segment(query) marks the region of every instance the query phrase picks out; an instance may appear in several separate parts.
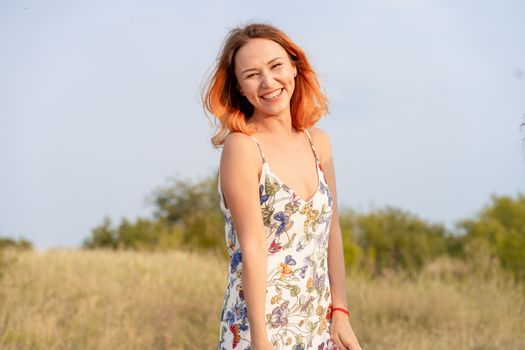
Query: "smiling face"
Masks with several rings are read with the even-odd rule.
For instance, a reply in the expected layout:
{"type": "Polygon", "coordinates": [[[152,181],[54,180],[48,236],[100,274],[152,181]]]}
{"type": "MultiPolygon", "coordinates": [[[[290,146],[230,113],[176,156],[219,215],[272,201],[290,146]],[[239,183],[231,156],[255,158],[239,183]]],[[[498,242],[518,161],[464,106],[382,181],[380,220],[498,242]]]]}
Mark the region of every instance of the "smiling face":
{"type": "Polygon", "coordinates": [[[271,40],[259,38],[250,39],[250,40],[238,50],[234,58],[235,66],[235,73],[240,91],[254,107],[254,114],[260,114],[264,116],[274,116],[290,112],[290,100],[294,91],[295,83],[294,77],[297,73],[297,69],[292,63],[285,49],[279,44],[271,40]]]}

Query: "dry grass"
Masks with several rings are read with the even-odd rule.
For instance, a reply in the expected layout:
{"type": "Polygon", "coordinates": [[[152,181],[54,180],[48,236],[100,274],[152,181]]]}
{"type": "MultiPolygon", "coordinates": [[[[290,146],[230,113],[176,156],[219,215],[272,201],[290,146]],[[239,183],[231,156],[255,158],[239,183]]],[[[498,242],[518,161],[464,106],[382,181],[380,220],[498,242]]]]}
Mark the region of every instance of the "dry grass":
{"type": "MultiPolygon", "coordinates": [[[[61,250],[44,253],[28,252],[17,253],[17,261],[9,267],[0,283],[0,349],[214,349],[218,338],[220,310],[226,281],[227,263],[219,257],[178,252],[168,253],[146,253],[99,251],[61,250]]],[[[522,289],[498,273],[491,273],[489,278],[484,278],[464,267],[445,258],[429,266],[417,280],[408,280],[398,273],[371,280],[359,274],[348,275],[347,288],[353,328],[365,349],[437,350],[442,349],[525,349],[525,298],[522,289]]]]}

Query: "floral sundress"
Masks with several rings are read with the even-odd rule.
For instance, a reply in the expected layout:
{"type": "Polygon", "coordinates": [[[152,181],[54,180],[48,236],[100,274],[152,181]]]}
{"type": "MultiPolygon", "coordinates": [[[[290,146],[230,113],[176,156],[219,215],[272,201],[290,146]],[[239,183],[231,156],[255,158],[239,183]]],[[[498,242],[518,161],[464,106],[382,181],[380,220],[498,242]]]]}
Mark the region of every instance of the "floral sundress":
{"type": "MultiPolygon", "coordinates": [[[[309,200],[302,199],[274,173],[265,158],[259,142],[252,136],[259,149],[263,163],[259,184],[259,195],[267,245],[267,275],[265,309],[267,335],[276,350],[299,350],[308,349],[321,350],[336,349],[329,335],[331,298],[327,258],[329,231],[333,207],[333,203],[323,171],[309,132],[304,129],[315,157],[318,180],[317,190],[309,200]]],[[[251,349],[250,328],[243,291],[242,278],[243,265],[241,248],[237,238],[230,211],[225,205],[219,175],[218,174],[218,189],[221,210],[225,221],[225,235],[230,261],[227,278],[228,282],[222,307],[218,350],[240,349],[244,350],[251,349]]]]}

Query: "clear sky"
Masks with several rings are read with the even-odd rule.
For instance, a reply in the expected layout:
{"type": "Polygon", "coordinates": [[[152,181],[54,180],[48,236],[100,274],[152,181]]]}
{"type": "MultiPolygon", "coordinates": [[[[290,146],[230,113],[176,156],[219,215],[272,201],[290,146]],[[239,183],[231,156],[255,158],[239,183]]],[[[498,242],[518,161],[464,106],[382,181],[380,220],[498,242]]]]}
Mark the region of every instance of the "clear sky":
{"type": "Polygon", "coordinates": [[[487,1],[471,0],[269,1],[259,2],[237,1],[39,1],[5,0],[0,3],[0,235],[31,240],[38,249],[79,246],[106,214],[119,223],[122,217],[150,216],[153,208],[146,204],[145,197],[172,177],[200,180],[217,170],[220,153],[208,143],[213,131],[200,105],[200,89],[228,29],[251,20],[265,21],[281,28],[306,51],[318,73],[330,102],[331,113],[317,125],[328,132],[332,141],[340,205],[364,212],[389,205],[400,207],[430,221],[453,227],[456,220],[474,216],[490,199],[491,194],[516,196],[518,192],[525,192],[525,156],[521,144],[525,131],[518,128],[525,114],[525,1],[487,1]]]}

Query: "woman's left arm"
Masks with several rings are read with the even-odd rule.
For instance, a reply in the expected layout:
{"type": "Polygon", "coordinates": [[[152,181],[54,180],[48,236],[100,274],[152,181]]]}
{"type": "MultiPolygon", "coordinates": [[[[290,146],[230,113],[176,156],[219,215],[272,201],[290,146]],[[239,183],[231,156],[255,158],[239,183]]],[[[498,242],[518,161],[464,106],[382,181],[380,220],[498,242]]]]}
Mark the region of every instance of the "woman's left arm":
{"type": "MultiPolygon", "coordinates": [[[[332,306],[348,309],[346,294],[346,275],[344,261],[343,245],[338,213],[335,173],[331,144],[328,134],[320,128],[312,128],[312,137],[317,147],[322,168],[333,202],[333,211],[330,226],[328,249],[328,272],[329,276],[332,300],[332,306]]],[[[331,323],[330,330],[331,336],[336,345],[339,349],[362,350],[349,322],[349,317],[344,312],[336,311],[331,313],[331,323]]]]}

